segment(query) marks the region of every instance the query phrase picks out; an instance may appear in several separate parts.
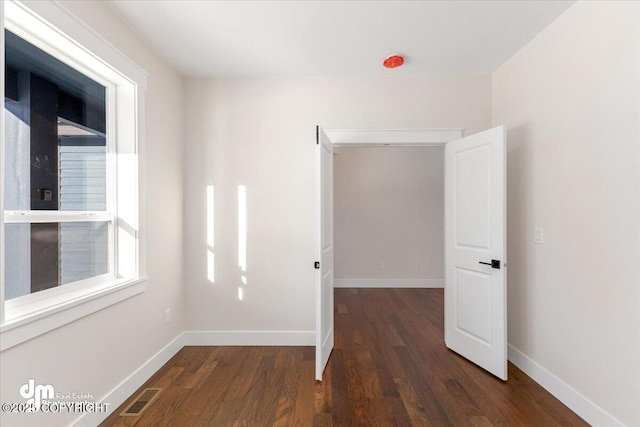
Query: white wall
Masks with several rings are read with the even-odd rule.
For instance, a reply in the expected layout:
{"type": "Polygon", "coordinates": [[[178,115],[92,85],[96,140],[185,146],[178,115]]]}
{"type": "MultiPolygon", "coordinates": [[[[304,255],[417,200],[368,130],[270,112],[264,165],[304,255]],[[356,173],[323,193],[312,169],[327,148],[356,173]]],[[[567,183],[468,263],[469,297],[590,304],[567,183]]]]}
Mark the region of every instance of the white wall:
{"type": "Polygon", "coordinates": [[[465,127],[469,133],[489,128],[491,83],[490,76],[458,76],[454,77],[350,78],[329,78],[322,77],[255,79],[192,79],[186,83],[186,106],[185,267],[187,287],[188,330],[293,331],[311,331],[315,330],[314,299],[316,247],[315,176],[315,128],[317,124],[327,128],[414,128],[465,127]],[[247,185],[248,226],[246,287],[242,282],[238,261],[238,230],[237,185],[247,185]],[[215,186],[215,285],[207,281],[206,206],[206,185],[215,186]],[[243,287],[243,301],[238,298],[238,287],[243,287]]]}
{"type": "Polygon", "coordinates": [[[444,147],[347,147],[338,149],[334,157],[334,233],[335,279],[351,286],[355,283],[376,284],[392,287],[402,287],[409,283],[423,286],[444,285],[444,147]],[[363,282],[344,279],[377,279],[363,282]],[[413,279],[411,282],[395,279],[413,279]],[[382,261],[382,269],[377,265],[382,261]]]}
{"type": "MultiPolygon", "coordinates": [[[[640,184],[640,2],[578,2],[493,74],[493,123],[508,125],[508,223],[509,343],[514,347],[624,424],[630,426],[640,425],[640,184]],[[544,245],[534,245],[534,226],[544,227],[544,245]]],[[[598,426],[606,423],[591,420],[598,426]]]]}
{"type": "MultiPolygon", "coordinates": [[[[40,383],[52,384],[60,391],[90,392],[100,399],[108,393],[184,330],[182,299],[182,188],[183,174],[182,79],[166,65],[127,27],[101,2],[63,1],[63,5],[149,73],[146,97],[146,186],[146,222],[147,272],[149,277],[146,292],[0,353],[1,394],[3,402],[23,402],[18,393],[19,386],[32,377],[40,383]],[[172,323],[164,326],[164,309],[168,307],[172,308],[172,323]]],[[[4,426],[69,425],[79,414],[32,414],[15,416],[2,412],[0,424],[4,426]]],[[[42,3],[26,1],[35,11],[41,10],[42,3]]]]}

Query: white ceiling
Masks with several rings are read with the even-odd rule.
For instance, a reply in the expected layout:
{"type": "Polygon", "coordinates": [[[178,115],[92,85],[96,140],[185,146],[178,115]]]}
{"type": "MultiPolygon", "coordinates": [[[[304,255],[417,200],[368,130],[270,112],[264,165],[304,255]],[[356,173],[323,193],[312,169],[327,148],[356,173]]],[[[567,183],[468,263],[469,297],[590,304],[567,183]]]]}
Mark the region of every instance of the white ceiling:
{"type": "Polygon", "coordinates": [[[194,76],[352,75],[486,74],[491,73],[546,27],[575,1],[195,1],[105,0],[108,5],[125,19],[163,57],[185,75],[194,76]],[[385,56],[398,52],[406,57],[405,66],[392,70],[384,69],[381,64],[385,56]]]}

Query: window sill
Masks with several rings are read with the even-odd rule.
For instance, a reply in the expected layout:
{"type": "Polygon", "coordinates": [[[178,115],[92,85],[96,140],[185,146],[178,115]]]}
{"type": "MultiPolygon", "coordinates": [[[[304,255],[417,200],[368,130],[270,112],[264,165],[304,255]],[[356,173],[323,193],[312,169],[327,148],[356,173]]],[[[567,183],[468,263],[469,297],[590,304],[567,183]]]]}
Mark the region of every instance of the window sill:
{"type": "Polygon", "coordinates": [[[4,324],[0,327],[0,352],[93,313],[131,297],[144,292],[146,284],[146,277],[134,279],[123,279],[112,281],[106,285],[94,287],[85,290],[79,295],[67,295],[62,301],[50,303],[45,306],[40,306],[36,304],[25,306],[7,313],[8,317],[4,324]]]}

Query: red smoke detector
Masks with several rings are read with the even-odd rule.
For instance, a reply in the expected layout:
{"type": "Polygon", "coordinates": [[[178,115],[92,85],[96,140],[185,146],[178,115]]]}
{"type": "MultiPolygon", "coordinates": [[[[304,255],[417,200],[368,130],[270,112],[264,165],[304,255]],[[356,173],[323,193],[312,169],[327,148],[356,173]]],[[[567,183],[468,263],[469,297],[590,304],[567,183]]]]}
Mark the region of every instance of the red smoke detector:
{"type": "Polygon", "coordinates": [[[398,55],[392,55],[388,57],[383,61],[383,63],[384,67],[389,68],[395,68],[400,66],[404,64],[404,59],[402,56],[398,55]]]}

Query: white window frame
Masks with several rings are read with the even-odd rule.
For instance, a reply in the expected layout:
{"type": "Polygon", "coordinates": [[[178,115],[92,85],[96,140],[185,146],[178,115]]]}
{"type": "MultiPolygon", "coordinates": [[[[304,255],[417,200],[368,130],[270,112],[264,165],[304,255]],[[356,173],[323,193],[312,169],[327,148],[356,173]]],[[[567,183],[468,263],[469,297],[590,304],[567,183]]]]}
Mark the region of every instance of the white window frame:
{"type": "MultiPolygon", "coordinates": [[[[22,211],[4,213],[4,163],[0,162],[0,270],[0,331],[0,351],[4,350],[142,292],[145,288],[144,238],[144,210],[141,180],[143,175],[144,121],[144,104],[147,73],[140,68],[57,2],[32,2],[28,7],[18,1],[7,0],[0,2],[0,54],[4,55],[4,28],[103,85],[107,88],[107,138],[108,166],[107,212],[22,211]],[[111,221],[110,243],[114,249],[109,261],[110,273],[5,301],[4,255],[4,223],[67,222],[74,221],[111,221]]],[[[0,73],[0,101],[3,112],[0,116],[0,152],[4,153],[4,65],[0,73]]]]}

